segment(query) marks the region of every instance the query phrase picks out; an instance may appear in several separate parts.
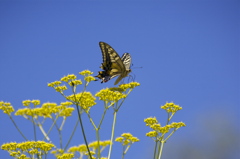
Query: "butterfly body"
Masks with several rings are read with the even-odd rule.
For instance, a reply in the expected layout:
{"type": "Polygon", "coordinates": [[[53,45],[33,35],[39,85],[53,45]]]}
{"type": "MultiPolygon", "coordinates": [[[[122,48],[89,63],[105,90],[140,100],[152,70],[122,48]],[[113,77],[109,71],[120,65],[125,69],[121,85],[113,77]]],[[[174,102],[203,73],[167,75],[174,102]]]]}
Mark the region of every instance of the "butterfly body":
{"type": "Polygon", "coordinates": [[[118,84],[122,79],[128,76],[128,75],[131,71],[130,67],[131,63],[131,57],[129,53],[124,53],[122,57],[120,57],[114,49],[108,44],[104,42],[99,42],[100,47],[102,52],[103,62],[100,68],[104,70],[105,71],[99,71],[97,77],[102,80],[101,83],[104,83],[117,76],[119,76],[115,82],[114,85],[118,84]]]}

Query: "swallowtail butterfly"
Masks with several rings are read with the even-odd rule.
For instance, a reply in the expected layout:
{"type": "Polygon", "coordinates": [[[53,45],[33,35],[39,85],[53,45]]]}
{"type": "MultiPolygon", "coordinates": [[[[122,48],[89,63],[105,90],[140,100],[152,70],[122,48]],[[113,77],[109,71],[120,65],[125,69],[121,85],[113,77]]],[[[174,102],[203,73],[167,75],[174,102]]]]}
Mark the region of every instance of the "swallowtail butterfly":
{"type": "Polygon", "coordinates": [[[103,64],[99,67],[105,71],[99,71],[97,77],[102,80],[101,83],[104,83],[117,76],[119,76],[115,82],[114,85],[116,85],[131,72],[130,66],[131,64],[131,57],[129,53],[124,53],[120,59],[120,57],[114,49],[108,44],[104,42],[99,42],[99,44],[102,52],[103,64]]]}

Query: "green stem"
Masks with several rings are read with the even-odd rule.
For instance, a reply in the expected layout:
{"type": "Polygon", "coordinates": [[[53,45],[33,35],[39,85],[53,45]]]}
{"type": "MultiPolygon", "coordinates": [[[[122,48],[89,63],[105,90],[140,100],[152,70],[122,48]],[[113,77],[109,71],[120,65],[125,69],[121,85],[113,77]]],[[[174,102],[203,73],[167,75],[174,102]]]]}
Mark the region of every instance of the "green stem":
{"type": "Polygon", "coordinates": [[[78,100],[78,102],[76,98],[76,90],[73,86],[72,89],[72,90],[74,94],[75,99],[76,103],[77,112],[78,114],[78,118],[80,122],[80,125],[84,140],[85,144],[87,148],[87,149],[90,159],[92,159],[91,153],[90,151],[86,137],[86,136],[83,126],[81,115],[79,108],[81,97],[82,99],[82,95],[85,91],[86,89],[86,85],[87,85],[85,82],[84,88],[80,97],[78,100]]]}
{"type": "Polygon", "coordinates": [[[70,137],[64,149],[64,153],[70,143],[73,137],[77,127],[79,120],[77,120],[77,121],[72,132],[70,137]]]}
{"type": "Polygon", "coordinates": [[[165,140],[165,142],[170,138],[177,129],[175,128],[168,136],[165,140]]]}
{"type": "Polygon", "coordinates": [[[122,159],[124,159],[124,152],[125,146],[121,147],[123,148],[122,159]]]}
{"type": "Polygon", "coordinates": [[[157,150],[159,146],[159,142],[156,140],[158,139],[156,139],[154,151],[154,157],[152,158],[156,159],[156,156],[158,156],[157,151],[157,150]]]}
{"type": "MultiPolygon", "coordinates": [[[[45,140],[45,139],[49,140],[48,135],[49,135],[52,129],[56,123],[57,120],[59,116],[56,116],[56,117],[53,122],[51,126],[46,134],[44,134],[44,136],[43,140],[45,140]],[[48,138],[48,139],[47,139],[47,138],[48,138]]],[[[53,120],[53,119],[52,118],[52,120],[53,120]]]]}
{"type": "Polygon", "coordinates": [[[33,127],[34,135],[34,140],[37,141],[36,131],[36,127],[33,117],[32,118],[33,127]]]}
{"type": "Polygon", "coordinates": [[[16,128],[23,138],[27,141],[28,141],[28,140],[21,131],[18,127],[17,125],[10,115],[9,116],[10,118],[16,128]]]}
{"type": "Polygon", "coordinates": [[[102,123],[105,116],[107,110],[108,110],[107,104],[108,103],[104,102],[104,111],[101,119],[99,124],[98,129],[100,129],[102,123]]]}
{"type": "Polygon", "coordinates": [[[162,140],[160,146],[160,150],[159,154],[158,159],[161,159],[163,147],[165,142],[166,141],[162,140]]]}
{"type": "Polygon", "coordinates": [[[99,157],[96,157],[100,159],[101,157],[100,144],[100,140],[99,129],[96,129],[96,133],[97,143],[97,156],[99,157]]]}
{"type": "Polygon", "coordinates": [[[49,142],[51,142],[49,137],[48,136],[48,135],[44,130],[41,124],[38,124],[38,126],[44,136],[44,140],[45,139],[49,142]]]}
{"type": "Polygon", "coordinates": [[[78,107],[80,106],[76,105],[78,114],[79,122],[80,120],[80,125],[84,140],[86,146],[89,154],[90,159],[92,159],[92,158],[88,144],[85,133],[83,126],[81,115],[79,111],[80,111],[78,107]]]}
{"type": "Polygon", "coordinates": [[[113,141],[115,128],[116,122],[117,111],[114,111],[114,115],[112,127],[111,139],[109,151],[108,155],[108,159],[110,159],[112,150],[113,141]]]}

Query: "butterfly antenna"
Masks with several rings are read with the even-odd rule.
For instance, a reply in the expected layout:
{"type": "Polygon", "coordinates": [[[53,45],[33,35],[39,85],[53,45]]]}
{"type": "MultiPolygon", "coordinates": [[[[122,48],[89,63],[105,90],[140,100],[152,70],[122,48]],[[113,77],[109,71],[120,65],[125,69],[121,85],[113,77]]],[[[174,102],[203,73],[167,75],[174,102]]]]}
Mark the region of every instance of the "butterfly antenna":
{"type": "Polygon", "coordinates": [[[131,65],[131,69],[134,69],[139,68],[137,69],[142,68],[144,67],[140,66],[142,67],[133,67],[133,62],[131,65]]]}

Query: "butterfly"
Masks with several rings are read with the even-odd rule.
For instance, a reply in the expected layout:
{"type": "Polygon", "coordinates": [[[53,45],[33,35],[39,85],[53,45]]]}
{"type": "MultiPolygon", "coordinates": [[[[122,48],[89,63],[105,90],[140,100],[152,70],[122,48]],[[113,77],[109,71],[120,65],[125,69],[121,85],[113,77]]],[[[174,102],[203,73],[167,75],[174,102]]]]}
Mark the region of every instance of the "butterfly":
{"type": "Polygon", "coordinates": [[[131,57],[129,53],[124,53],[120,59],[120,57],[116,51],[108,44],[104,42],[99,42],[99,45],[101,49],[102,52],[103,64],[99,67],[105,71],[99,71],[97,76],[94,76],[102,80],[101,83],[104,83],[117,76],[119,76],[115,82],[114,85],[116,85],[124,78],[128,76],[128,75],[131,71],[130,67],[131,63],[131,57]]]}

